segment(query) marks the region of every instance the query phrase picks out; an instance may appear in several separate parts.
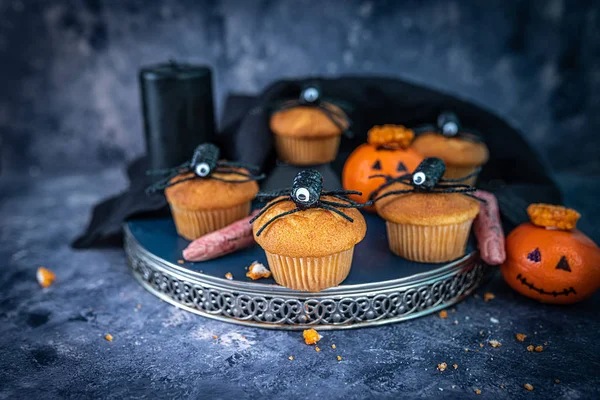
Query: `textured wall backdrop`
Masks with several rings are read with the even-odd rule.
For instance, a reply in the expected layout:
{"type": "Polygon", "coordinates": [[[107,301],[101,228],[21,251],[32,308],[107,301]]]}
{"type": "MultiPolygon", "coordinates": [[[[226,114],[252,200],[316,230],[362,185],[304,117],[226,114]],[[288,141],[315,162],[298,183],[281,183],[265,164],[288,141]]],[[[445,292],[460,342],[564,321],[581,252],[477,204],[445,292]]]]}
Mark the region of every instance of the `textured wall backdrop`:
{"type": "Polygon", "coordinates": [[[217,108],[221,111],[224,94],[230,91],[256,92],[276,78],[312,75],[375,74],[400,77],[437,88],[484,105],[521,127],[529,140],[544,153],[556,170],[579,168],[599,173],[600,167],[600,7],[597,2],[560,0],[520,1],[494,0],[369,1],[361,0],[331,1],[295,0],[163,1],[70,1],[0,0],[0,142],[2,169],[57,170],[68,168],[93,168],[119,164],[144,151],[137,83],[137,69],[142,65],[163,61],[169,58],[211,64],[216,71],[217,108]]]}

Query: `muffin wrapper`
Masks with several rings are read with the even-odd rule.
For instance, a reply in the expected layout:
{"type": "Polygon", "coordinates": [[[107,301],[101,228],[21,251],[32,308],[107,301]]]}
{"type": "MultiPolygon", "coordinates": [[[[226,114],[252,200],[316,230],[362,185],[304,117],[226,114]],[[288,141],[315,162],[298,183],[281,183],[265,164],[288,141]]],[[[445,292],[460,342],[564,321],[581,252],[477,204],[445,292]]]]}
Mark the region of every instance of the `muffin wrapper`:
{"type": "MultiPolygon", "coordinates": [[[[463,177],[475,172],[478,167],[461,167],[446,165],[446,171],[444,175],[444,178],[454,179],[463,177]]],[[[465,184],[473,186],[475,185],[478,175],[476,175],[463,182],[459,182],[462,184],[465,184]]]]}
{"type": "Polygon", "coordinates": [[[451,261],[462,257],[465,253],[471,226],[473,221],[471,220],[462,223],[437,226],[424,226],[408,224],[398,224],[387,221],[386,225],[387,229],[389,247],[392,252],[406,259],[419,262],[438,263],[451,261]]]}
{"type": "Polygon", "coordinates": [[[279,135],[275,135],[275,142],[278,158],[284,162],[296,165],[311,165],[327,163],[334,160],[337,154],[340,142],[340,135],[318,138],[298,138],[279,135]]]}
{"type": "Polygon", "coordinates": [[[236,221],[246,217],[250,214],[251,202],[246,202],[239,205],[227,208],[207,210],[198,210],[194,211],[177,208],[170,204],[171,210],[178,233],[183,237],[189,240],[194,240],[206,234],[217,230],[231,224],[236,221]]]}
{"type": "Polygon", "coordinates": [[[327,288],[337,286],[346,278],[350,271],[353,255],[354,247],[344,251],[321,257],[290,257],[276,254],[265,251],[270,269],[276,282],[281,285],[296,290],[317,292],[327,288]]]}

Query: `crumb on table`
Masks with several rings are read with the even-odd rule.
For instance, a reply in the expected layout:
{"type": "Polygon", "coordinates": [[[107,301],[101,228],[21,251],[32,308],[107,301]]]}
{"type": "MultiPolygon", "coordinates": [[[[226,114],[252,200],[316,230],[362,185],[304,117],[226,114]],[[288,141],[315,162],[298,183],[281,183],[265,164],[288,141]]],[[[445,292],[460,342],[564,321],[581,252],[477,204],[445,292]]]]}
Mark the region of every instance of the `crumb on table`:
{"type": "Polygon", "coordinates": [[[483,297],[484,301],[487,302],[491,301],[491,300],[495,299],[495,295],[494,294],[490,292],[486,292],[483,297]]]}
{"type": "Polygon", "coordinates": [[[290,355],[288,358],[290,361],[294,360],[294,357],[290,355]]]}
{"type": "Polygon", "coordinates": [[[479,389],[475,389],[475,393],[478,395],[482,394],[481,393],[481,390],[479,389]]]}
{"type": "Polygon", "coordinates": [[[233,274],[231,272],[227,272],[225,275],[225,278],[229,280],[233,280],[233,274]]]}
{"type": "Polygon", "coordinates": [[[453,368],[456,369],[458,369],[458,364],[454,363],[456,364],[453,364],[453,368]]]}
{"type": "Polygon", "coordinates": [[[537,352],[542,352],[544,350],[543,346],[539,345],[537,346],[536,346],[534,350],[537,352]]]}
{"type": "Polygon", "coordinates": [[[105,340],[106,340],[110,342],[114,341],[113,340],[113,336],[111,334],[107,334],[104,336],[105,340]]]}
{"type": "Polygon", "coordinates": [[[443,311],[440,311],[438,315],[439,315],[440,318],[445,319],[448,317],[448,314],[446,310],[441,310],[443,311]]]}
{"type": "Polygon", "coordinates": [[[440,371],[445,371],[447,367],[447,363],[445,362],[443,362],[437,365],[437,369],[440,371]]]}
{"type": "Polygon", "coordinates": [[[528,347],[527,345],[527,351],[532,352],[534,351],[534,347],[533,345],[529,345],[528,347]]]}
{"type": "Polygon", "coordinates": [[[56,277],[54,273],[48,269],[44,267],[40,266],[37,270],[36,277],[38,282],[41,287],[46,288],[48,287],[55,281],[56,277]]]}
{"type": "Polygon", "coordinates": [[[497,348],[501,346],[501,343],[499,341],[495,340],[490,340],[489,343],[492,347],[497,348]]]}
{"type": "Polygon", "coordinates": [[[332,349],[336,349],[336,345],[334,344],[332,344],[331,347],[332,349]]]}
{"type": "Polygon", "coordinates": [[[316,352],[320,352],[320,348],[317,346],[315,346],[315,350],[316,352]]]}
{"type": "Polygon", "coordinates": [[[523,342],[527,337],[527,335],[521,333],[517,333],[516,335],[516,339],[521,342],[523,342]]]}
{"type": "Polygon", "coordinates": [[[559,379],[555,379],[554,382],[558,384],[559,382],[560,384],[560,380],[559,379]]]}
{"type": "Polygon", "coordinates": [[[311,328],[303,331],[303,335],[305,343],[308,345],[316,344],[322,337],[316,330],[311,328]]]}
{"type": "Polygon", "coordinates": [[[271,277],[271,271],[266,268],[263,264],[258,262],[259,261],[254,261],[248,268],[247,267],[248,271],[245,276],[253,280],[257,280],[263,278],[267,278],[271,277]]]}
{"type": "Polygon", "coordinates": [[[218,336],[217,335],[213,335],[213,339],[218,339],[218,336]]]}
{"type": "Polygon", "coordinates": [[[483,348],[484,346],[483,342],[482,344],[481,342],[479,345],[480,348],[483,348]]]}
{"type": "Polygon", "coordinates": [[[184,260],[182,259],[180,259],[176,262],[178,262],[178,264],[184,264],[184,260]]]}
{"type": "Polygon", "coordinates": [[[338,355],[337,357],[336,357],[338,361],[342,361],[342,357],[338,355]]]}
{"type": "Polygon", "coordinates": [[[532,385],[528,383],[526,383],[525,385],[524,383],[524,388],[528,390],[529,391],[533,391],[534,389],[533,385],[532,385]]]}

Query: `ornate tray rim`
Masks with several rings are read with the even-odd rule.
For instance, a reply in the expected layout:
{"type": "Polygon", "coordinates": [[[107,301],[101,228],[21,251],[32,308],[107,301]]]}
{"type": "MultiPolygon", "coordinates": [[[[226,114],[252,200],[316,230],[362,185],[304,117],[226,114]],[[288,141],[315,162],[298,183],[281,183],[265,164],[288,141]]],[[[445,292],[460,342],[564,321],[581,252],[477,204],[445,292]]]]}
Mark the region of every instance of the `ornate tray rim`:
{"type": "Polygon", "coordinates": [[[301,292],[276,285],[251,282],[233,281],[190,270],[156,256],[146,249],[136,240],[126,223],[124,228],[125,250],[128,264],[134,276],[142,286],[156,296],[184,310],[210,318],[242,325],[272,329],[298,330],[316,327],[322,330],[347,329],[387,324],[411,319],[426,315],[447,307],[458,302],[475,290],[486,277],[490,269],[480,260],[477,250],[460,259],[432,270],[399,279],[355,285],[342,285],[319,292],[301,292]],[[412,307],[402,311],[407,305],[412,307]]]}

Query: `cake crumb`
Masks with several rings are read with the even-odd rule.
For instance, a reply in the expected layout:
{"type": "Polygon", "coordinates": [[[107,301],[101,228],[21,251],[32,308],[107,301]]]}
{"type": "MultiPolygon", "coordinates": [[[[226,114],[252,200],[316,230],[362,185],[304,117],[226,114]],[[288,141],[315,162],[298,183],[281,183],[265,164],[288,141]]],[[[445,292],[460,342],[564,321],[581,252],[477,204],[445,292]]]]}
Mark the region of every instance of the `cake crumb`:
{"type": "Polygon", "coordinates": [[[233,276],[231,272],[228,272],[225,274],[225,278],[229,280],[233,280],[233,276]]]}
{"type": "Polygon", "coordinates": [[[338,361],[342,361],[342,357],[338,355],[337,357],[336,357],[338,361]]]}
{"type": "Polygon", "coordinates": [[[481,393],[481,390],[479,389],[475,389],[475,393],[478,395],[482,394],[481,393]]]}
{"type": "Polygon", "coordinates": [[[334,344],[332,344],[331,347],[332,349],[336,349],[336,345],[334,344]]]}
{"type": "Polygon", "coordinates": [[[534,389],[533,385],[532,385],[528,383],[526,383],[525,385],[524,383],[524,388],[528,390],[529,391],[533,391],[534,389]]]}
{"type": "Polygon", "coordinates": [[[106,340],[110,342],[114,341],[113,340],[113,336],[111,334],[107,334],[104,336],[105,340],[106,340]]]}
{"type": "Polygon", "coordinates": [[[465,352],[469,352],[469,349],[465,348],[465,350],[464,348],[465,352]]]}
{"type": "Polygon", "coordinates": [[[492,347],[497,348],[501,346],[501,343],[499,341],[495,340],[491,340],[488,342],[492,347]]]}
{"type": "Polygon", "coordinates": [[[517,333],[516,335],[516,339],[521,342],[523,342],[527,337],[527,335],[521,333],[517,333]]]}
{"type": "Polygon", "coordinates": [[[445,371],[447,367],[447,363],[443,362],[437,365],[437,369],[440,371],[445,371]]]}
{"type": "Polygon", "coordinates": [[[536,346],[534,350],[537,352],[542,352],[544,348],[542,347],[544,346],[539,345],[537,346],[536,346]]]}
{"type": "Polygon", "coordinates": [[[452,308],[454,309],[451,309],[452,314],[453,313],[456,313],[456,309],[452,308]]]}
{"type": "Polygon", "coordinates": [[[458,325],[459,323],[458,319],[457,321],[456,319],[454,322],[455,325],[458,325]]]}
{"type": "Polygon", "coordinates": [[[534,347],[533,345],[529,345],[528,347],[527,345],[527,351],[532,352],[534,351],[534,347]]]}
{"type": "Polygon", "coordinates": [[[290,355],[288,358],[291,362],[292,361],[294,360],[294,357],[290,355]]]}
{"type": "Polygon", "coordinates": [[[479,334],[481,335],[484,335],[484,333],[482,329],[480,332],[479,330],[479,334]]]}
{"type": "Polygon", "coordinates": [[[456,364],[453,364],[453,368],[456,369],[458,369],[458,364],[454,363],[456,364]]]}
{"type": "Polygon", "coordinates": [[[547,340],[545,343],[544,341],[544,345],[547,346],[548,344],[547,340]]]}
{"type": "Polygon", "coordinates": [[[448,314],[446,310],[443,310],[438,313],[440,314],[438,314],[441,319],[446,319],[448,316],[448,314]]]}
{"type": "Polygon", "coordinates": [[[491,301],[491,300],[495,299],[495,295],[494,294],[490,292],[486,292],[483,297],[484,301],[487,302],[491,301]]]}
{"type": "Polygon", "coordinates": [[[270,278],[271,274],[270,270],[266,268],[263,264],[258,262],[259,261],[255,261],[248,267],[248,271],[245,276],[253,280],[257,280],[263,278],[270,278]]]}
{"type": "Polygon", "coordinates": [[[48,287],[55,281],[56,277],[54,273],[48,269],[42,266],[37,269],[36,277],[38,282],[41,287],[46,288],[48,287]]]}
{"type": "Polygon", "coordinates": [[[137,304],[136,307],[137,309],[141,309],[142,308],[141,304],[137,304]]]}
{"type": "Polygon", "coordinates": [[[303,331],[303,335],[305,343],[308,345],[312,345],[317,343],[322,337],[316,330],[311,328],[312,329],[305,330],[303,331]]]}
{"type": "Polygon", "coordinates": [[[560,380],[559,379],[555,379],[554,382],[558,384],[559,382],[560,384],[560,380]]]}
{"type": "Polygon", "coordinates": [[[320,352],[320,348],[317,346],[315,346],[315,350],[316,352],[320,352]]]}
{"type": "Polygon", "coordinates": [[[184,260],[182,259],[180,259],[176,262],[178,262],[178,264],[184,264],[184,260]]]}
{"type": "Polygon", "coordinates": [[[503,389],[506,387],[503,385],[498,386],[502,389],[503,389]]]}
{"type": "Polygon", "coordinates": [[[480,348],[483,348],[484,346],[483,342],[482,344],[481,342],[479,345],[480,348]]]}
{"type": "Polygon", "coordinates": [[[213,335],[213,339],[218,339],[218,336],[217,335],[213,335]]]}

